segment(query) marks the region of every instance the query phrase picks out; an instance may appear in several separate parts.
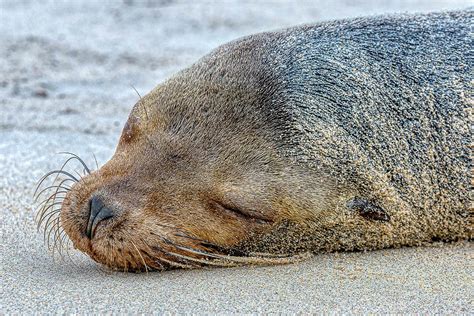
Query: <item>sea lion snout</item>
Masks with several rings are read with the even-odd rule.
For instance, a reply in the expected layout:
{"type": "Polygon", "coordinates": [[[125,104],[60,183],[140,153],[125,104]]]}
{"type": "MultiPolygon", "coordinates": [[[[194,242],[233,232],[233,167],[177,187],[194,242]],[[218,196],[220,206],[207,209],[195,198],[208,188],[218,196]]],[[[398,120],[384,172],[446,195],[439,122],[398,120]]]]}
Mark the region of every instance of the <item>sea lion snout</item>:
{"type": "MultiPolygon", "coordinates": [[[[84,252],[96,261],[114,269],[142,271],[149,269],[161,270],[171,268],[189,268],[208,265],[239,265],[256,259],[249,255],[244,256],[237,246],[252,232],[259,232],[267,229],[273,224],[273,218],[268,215],[270,204],[262,202],[258,194],[252,200],[245,196],[252,194],[239,186],[215,182],[206,182],[198,167],[194,169],[194,173],[185,174],[177,167],[176,162],[162,158],[157,161],[161,169],[151,172],[141,152],[128,151],[130,144],[123,144],[110,161],[75,184],[68,193],[61,207],[61,224],[76,248],[84,252]],[[135,161],[141,168],[125,167],[128,161],[135,161]]],[[[167,153],[161,157],[170,157],[167,153]]]]}
{"type": "Polygon", "coordinates": [[[115,216],[115,212],[110,207],[106,206],[102,200],[99,196],[93,196],[89,203],[90,213],[87,227],[86,231],[86,235],[89,239],[93,238],[98,225],[103,221],[107,220],[115,216]]]}

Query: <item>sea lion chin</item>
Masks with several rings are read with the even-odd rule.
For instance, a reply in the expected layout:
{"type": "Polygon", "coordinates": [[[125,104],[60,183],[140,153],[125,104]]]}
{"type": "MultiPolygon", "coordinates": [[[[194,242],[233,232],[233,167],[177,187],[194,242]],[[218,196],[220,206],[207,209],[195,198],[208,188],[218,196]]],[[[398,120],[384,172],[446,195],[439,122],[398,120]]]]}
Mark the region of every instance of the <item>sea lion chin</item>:
{"type": "Polygon", "coordinates": [[[49,231],[55,244],[67,235],[77,249],[87,254],[94,260],[111,268],[132,271],[252,264],[281,264],[301,259],[306,252],[365,250],[418,245],[435,240],[472,239],[471,168],[471,104],[467,97],[469,88],[468,34],[473,11],[409,15],[330,22],[253,35],[223,45],[154,89],[133,107],[114,154],[102,168],[92,171],[73,153],[66,162],[78,159],[88,174],[80,178],[62,169],[48,173],[41,182],[55,175],[67,176],[51,187],[54,192],[41,203],[38,220],[49,231]]]}

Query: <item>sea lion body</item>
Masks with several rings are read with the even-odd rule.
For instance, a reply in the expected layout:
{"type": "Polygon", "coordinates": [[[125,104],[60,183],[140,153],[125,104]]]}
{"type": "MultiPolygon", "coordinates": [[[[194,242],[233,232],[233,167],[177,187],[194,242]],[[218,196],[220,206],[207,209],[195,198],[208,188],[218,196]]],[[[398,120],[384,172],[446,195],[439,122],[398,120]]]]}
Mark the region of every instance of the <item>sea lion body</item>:
{"type": "Polygon", "coordinates": [[[244,257],[255,258],[254,252],[265,252],[265,256],[313,251],[366,250],[422,244],[434,240],[452,240],[472,238],[472,59],[472,11],[420,15],[404,15],[336,21],[253,35],[223,45],[157,87],[136,104],[125,127],[116,152],[109,162],[74,185],[62,204],[60,223],[76,247],[90,255],[95,260],[114,268],[137,269],[175,266],[192,267],[222,261],[228,254],[228,263],[245,262],[244,257]],[[91,201],[94,197],[107,207],[111,215],[95,225],[91,201]]]}

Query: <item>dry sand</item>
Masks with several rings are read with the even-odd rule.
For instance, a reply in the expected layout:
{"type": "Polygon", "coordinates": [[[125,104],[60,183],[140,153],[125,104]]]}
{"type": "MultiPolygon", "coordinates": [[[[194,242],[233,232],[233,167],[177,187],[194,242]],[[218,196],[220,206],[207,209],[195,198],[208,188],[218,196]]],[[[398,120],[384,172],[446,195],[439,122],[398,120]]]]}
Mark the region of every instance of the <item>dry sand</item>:
{"type": "Polygon", "coordinates": [[[473,243],[439,244],[423,248],[396,249],[364,253],[322,254],[302,263],[288,266],[185,271],[143,274],[128,274],[103,271],[87,258],[77,253],[72,255],[75,265],[68,261],[55,262],[47,250],[33,223],[32,193],[35,183],[44,172],[59,165],[63,158],[54,153],[71,150],[93,163],[92,152],[102,164],[111,156],[128,112],[137,99],[132,84],[142,95],[172,73],[192,62],[215,46],[242,35],[302,23],[387,12],[424,11],[467,7],[472,1],[387,1],[381,6],[379,1],[331,1],[320,2],[302,1],[297,5],[279,1],[208,1],[190,5],[174,1],[110,1],[105,5],[98,5],[95,1],[62,3],[6,0],[0,2],[0,221],[1,226],[0,261],[0,313],[141,312],[246,312],[336,312],[365,313],[369,312],[473,313],[473,243]]]}

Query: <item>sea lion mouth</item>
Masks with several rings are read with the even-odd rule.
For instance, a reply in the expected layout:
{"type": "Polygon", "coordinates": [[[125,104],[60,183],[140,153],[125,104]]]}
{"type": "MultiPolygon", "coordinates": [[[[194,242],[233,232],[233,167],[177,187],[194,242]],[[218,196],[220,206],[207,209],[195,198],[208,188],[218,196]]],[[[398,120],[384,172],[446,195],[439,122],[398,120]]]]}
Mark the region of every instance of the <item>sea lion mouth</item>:
{"type": "MultiPolygon", "coordinates": [[[[286,254],[275,254],[260,252],[249,252],[234,247],[222,246],[208,240],[197,237],[171,224],[167,225],[153,222],[148,236],[141,236],[130,234],[128,238],[119,237],[121,245],[119,251],[115,245],[103,244],[111,240],[107,225],[98,237],[96,232],[101,223],[114,219],[117,215],[113,208],[106,204],[99,195],[94,195],[87,201],[88,213],[81,218],[84,222],[79,229],[75,226],[76,233],[70,234],[61,216],[73,204],[67,196],[75,187],[84,184],[83,177],[91,175],[97,170],[91,170],[83,160],[78,155],[67,152],[68,158],[59,169],[48,172],[40,179],[34,194],[35,201],[38,205],[38,211],[35,219],[37,224],[38,230],[42,230],[48,250],[64,259],[66,253],[68,258],[71,245],[87,254],[94,260],[115,270],[140,272],[157,270],[161,271],[178,268],[185,269],[191,269],[205,267],[232,267],[248,265],[272,265],[292,263],[307,258],[307,254],[290,255],[286,254]],[[84,174],[70,172],[65,170],[71,161],[79,162],[84,174]],[[43,187],[44,182],[52,179],[52,185],[43,187]]],[[[230,212],[235,213],[237,217],[247,220],[272,225],[270,221],[251,211],[242,211],[227,205],[222,205],[230,212]]],[[[72,225],[78,226],[76,222],[72,225]]]]}

